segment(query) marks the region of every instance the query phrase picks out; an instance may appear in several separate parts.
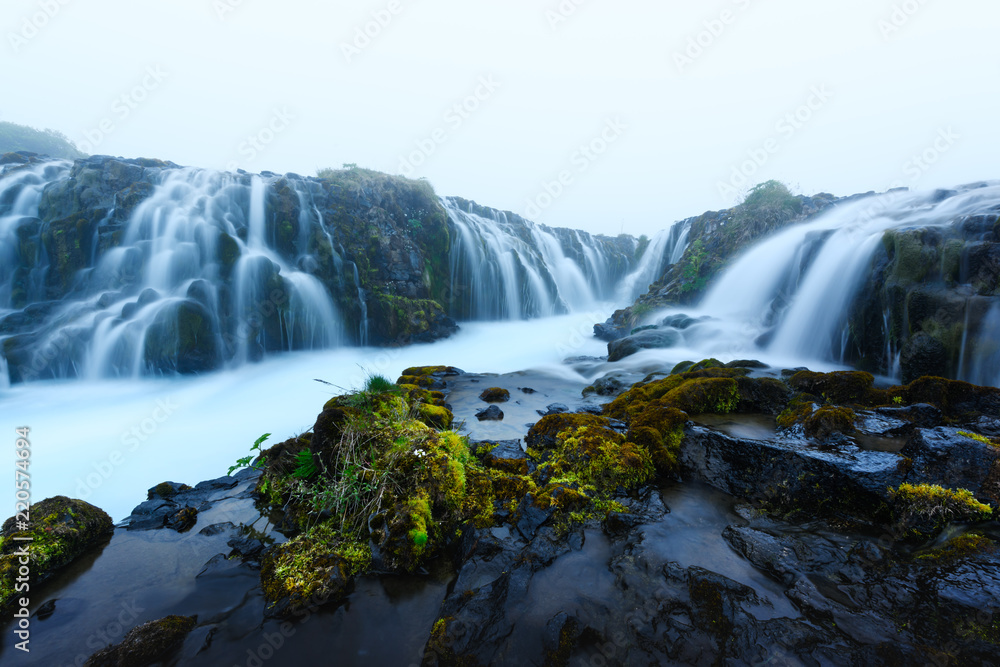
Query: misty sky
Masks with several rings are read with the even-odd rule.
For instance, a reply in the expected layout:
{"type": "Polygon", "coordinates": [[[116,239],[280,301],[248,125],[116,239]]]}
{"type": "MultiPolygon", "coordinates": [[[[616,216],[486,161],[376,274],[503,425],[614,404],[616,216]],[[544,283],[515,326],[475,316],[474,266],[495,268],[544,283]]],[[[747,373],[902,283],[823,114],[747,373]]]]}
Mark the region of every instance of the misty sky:
{"type": "Polygon", "coordinates": [[[681,218],[732,205],[749,185],[776,177],[805,195],[823,191],[841,195],[899,185],[937,187],[999,177],[1000,7],[995,0],[844,0],[822,3],[799,0],[718,0],[707,2],[632,0],[378,0],[359,2],[232,0],[4,0],[1,13],[0,119],[61,130],[89,153],[164,158],[183,165],[314,174],[317,168],[346,163],[429,179],[441,195],[458,195],[551,224],[607,233],[652,233],[681,218]]]}

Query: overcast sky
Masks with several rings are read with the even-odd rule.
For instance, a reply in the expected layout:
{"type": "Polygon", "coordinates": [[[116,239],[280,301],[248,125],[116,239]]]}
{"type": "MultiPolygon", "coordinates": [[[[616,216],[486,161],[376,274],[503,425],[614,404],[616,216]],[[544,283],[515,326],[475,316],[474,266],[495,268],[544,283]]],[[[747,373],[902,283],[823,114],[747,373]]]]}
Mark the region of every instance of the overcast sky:
{"type": "Polygon", "coordinates": [[[676,220],[733,204],[749,185],[776,177],[805,195],[823,191],[842,195],[900,185],[935,187],[1000,177],[1000,40],[996,36],[1000,7],[995,0],[838,0],[714,0],[706,2],[635,0],[375,0],[354,2],[235,0],[4,0],[0,16],[0,119],[60,130],[90,153],[163,158],[185,165],[314,174],[317,168],[346,163],[429,179],[441,195],[458,195],[551,224],[607,233],[652,233],[676,220]]]}

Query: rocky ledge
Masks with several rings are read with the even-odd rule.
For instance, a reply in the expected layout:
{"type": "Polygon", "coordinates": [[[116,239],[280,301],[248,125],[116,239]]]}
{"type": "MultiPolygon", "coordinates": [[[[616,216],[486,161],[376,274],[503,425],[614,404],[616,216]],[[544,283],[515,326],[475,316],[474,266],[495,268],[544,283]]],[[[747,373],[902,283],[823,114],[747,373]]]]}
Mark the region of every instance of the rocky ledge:
{"type": "MultiPolygon", "coordinates": [[[[396,383],[373,379],[364,390],[329,400],[311,431],[264,450],[252,469],[191,488],[169,482],[154,488],[86,574],[43,590],[54,599],[44,621],[83,641],[88,625],[76,617],[69,592],[114,567],[114,555],[140,542],[152,571],[185,595],[139,595],[147,609],[134,620],[139,629],[92,647],[116,656],[127,650],[141,657],[134,663],[219,664],[280,652],[288,660],[312,659],[335,646],[348,665],[374,660],[431,665],[702,664],[993,664],[1000,637],[1000,527],[994,519],[1000,504],[1000,390],[926,376],[906,386],[878,387],[867,372],[779,372],[748,361],[727,366],[708,360],[650,376],[613,398],[599,414],[548,411],[519,441],[474,442],[453,431],[448,389],[465,375],[452,367],[409,368],[396,383]],[[388,618],[399,624],[393,637],[374,634],[388,618]]],[[[121,572],[110,596],[151,587],[121,572]]]]}

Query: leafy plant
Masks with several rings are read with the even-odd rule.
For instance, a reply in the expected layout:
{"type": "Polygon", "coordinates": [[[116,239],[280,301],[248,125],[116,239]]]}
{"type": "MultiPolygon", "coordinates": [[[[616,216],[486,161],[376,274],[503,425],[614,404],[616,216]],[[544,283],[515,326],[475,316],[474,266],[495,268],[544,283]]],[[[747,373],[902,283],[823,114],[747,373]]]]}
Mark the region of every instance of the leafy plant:
{"type": "MultiPolygon", "coordinates": [[[[245,467],[249,467],[256,457],[253,453],[237,460],[235,464],[228,469],[227,475],[232,475],[234,471],[245,467]]],[[[250,448],[251,453],[257,451],[259,456],[261,446],[271,435],[269,432],[259,437],[250,448]]]]}
{"type": "Polygon", "coordinates": [[[701,275],[703,267],[707,259],[707,252],[704,246],[702,239],[697,239],[688,249],[685,253],[683,260],[685,264],[681,275],[685,278],[685,282],[681,288],[682,292],[700,291],[704,289],[707,283],[707,277],[701,275]]]}
{"type": "Polygon", "coordinates": [[[308,448],[296,454],[296,460],[297,466],[293,474],[294,477],[305,480],[311,479],[318,474],[318,470],[315,464],[312,453],[308,448]]]}

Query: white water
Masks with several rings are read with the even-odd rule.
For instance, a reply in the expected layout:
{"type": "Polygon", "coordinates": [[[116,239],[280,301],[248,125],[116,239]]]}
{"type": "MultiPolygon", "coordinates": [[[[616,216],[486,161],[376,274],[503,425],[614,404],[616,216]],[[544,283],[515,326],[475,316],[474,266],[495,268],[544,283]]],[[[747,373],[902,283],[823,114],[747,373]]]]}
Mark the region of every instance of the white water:
{"type": "Polygon", "coordinates": [[[273,434],[270,445],[310,429],[326,400],[342,391],[314,381],[315,377],[346,389],[361,387],[369,372],[395,379],[405,368],[416,365],[453,365],[469,372],[510,372],[539,367],[555,374],[573,373],[559,362],[568,356],[605,354],[605,345],[590,336],[595,315],[609,315],[607,304],[602,312],[529,321],[463,324],[461,333],[443,342],[394,349],[346,348],[329,351],[292,353],[209,375],[166,379],[149,378],[34,382],[0,390],[0,428],[13,436],[15,427],[31,427],[33,500],[37,501],[58,494],[84,499],[109,512],[118,521],[145,499],[146,489],[166,480],[191,484],[224,475],[237,458],[247,455],[254,440],[266,431],[273,434]]]}
{"type": "MultiPolygon", "coordinates": [[[[891,229],[944,226],[965,215],[973,215],[1000,207],[1000,184],[963,191],[938,203],[935,192],[894,193],[841,205],[807,223],[795,225],[750,248],[723,273],[697,307],[667,309],[648,315],[642,323],[655,323],[674,313],[710,318],[681,332],[684,342],[681,348],[669,351],[669,357],[676,358],[676,353],[686,349],[689,358],[755,358],[781,366],[807,365],[817,368],[841,363],[844,358],[846,312],[866,274],[884,233],[891,229]],[[770,331],[773,338],[762,348],[755,343],[758,337],[770,331]]],[[[976,376],[996,384],[999,374],[995,363],[984,357],[987,370],[976,376]]],[[[886,371],[898,373],[898,357],[886,371]]],[[[656,358],[656,352],[642,354],[644,359],[656,358]]]]}

